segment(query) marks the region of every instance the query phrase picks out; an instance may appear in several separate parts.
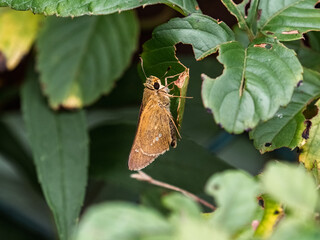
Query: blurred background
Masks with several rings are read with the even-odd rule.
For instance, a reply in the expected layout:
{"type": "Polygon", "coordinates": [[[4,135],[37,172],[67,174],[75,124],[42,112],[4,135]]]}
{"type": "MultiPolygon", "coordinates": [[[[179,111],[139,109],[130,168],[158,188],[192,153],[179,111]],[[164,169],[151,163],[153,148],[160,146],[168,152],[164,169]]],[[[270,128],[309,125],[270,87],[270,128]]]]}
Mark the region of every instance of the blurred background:
{"type": "MultiPolygon", "coordinates": [[[[83,211],[89,206],[102,201],[119,200],[141,202],[152,207],[161,208],[159,197],[168,191],[130,178],[131,173],[127,168],[128,155],[134,138],[143,89],[143,80],[138,76],[139,55],[142,51],[142,46],[144,42],[151,38],[152,30],[157,26],[166,22],[171,18],[183,16],[165,5],[156,5],[134,10],[139,18],[140,29],[139,43],[129,66],[116,83],[111,93],[100,98],[97,102],[86,108],[86,114],[90,138],[90,156],[89,179],[83,211]]],[[[178,186],[211,201],[203,192],[204,185],[209,176],[216,172],[231,168],[237,168],[242,169],[254,175],[259,174],[266,162],[271,159],[282,159],[288,161],[296,161],[296,153],[286,149],[282,149],[262,155],[254,147],[247,134],[237,135],[228,134],[215,123],[211,114],[206,112],[201,102],[201,73],[205,73],[211,77],[219,76],[223,69],[222,65],[216,61],[216,54],[196,63],[194,59],[191,46],[179,44],[177,54],[182,63],[190,69],[190,81],[187,95],[194,97],[187,100],[181,132],[182,140],[178,142],[178,147],[161,156],[150,166],[146,168],[146,172],[156,179],[178,186]]],[[[24,56],[22,62],[12,71],[6,70],[0,53],[0,238],[13,240],[24,239],[33,239],[46,240],[55,238],[55,228],[51,214],[45,201],[37,178],[30,148],[21,114],[19,93],[21,84],[25,81],[27,65],[34,59],[37,48],[32,48],[30,52],[24,56]]],[[[225,22],[231,27],[236,23],[235,19],[219,1],[205,0],[198,0],[199,6],[203,13],[225,22]]]]}

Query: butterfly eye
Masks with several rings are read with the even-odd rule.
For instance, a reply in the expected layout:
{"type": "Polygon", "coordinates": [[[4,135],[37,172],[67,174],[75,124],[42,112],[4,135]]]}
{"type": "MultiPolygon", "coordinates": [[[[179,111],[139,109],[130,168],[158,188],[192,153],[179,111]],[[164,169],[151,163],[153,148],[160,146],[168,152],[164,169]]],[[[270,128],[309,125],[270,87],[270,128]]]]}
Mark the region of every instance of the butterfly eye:
{"type": "Polygon", "coordinates": [[[153,85],[156,90],[158,90],[160,86],[158,82],[155,82],[154,85],[153,85]]]}

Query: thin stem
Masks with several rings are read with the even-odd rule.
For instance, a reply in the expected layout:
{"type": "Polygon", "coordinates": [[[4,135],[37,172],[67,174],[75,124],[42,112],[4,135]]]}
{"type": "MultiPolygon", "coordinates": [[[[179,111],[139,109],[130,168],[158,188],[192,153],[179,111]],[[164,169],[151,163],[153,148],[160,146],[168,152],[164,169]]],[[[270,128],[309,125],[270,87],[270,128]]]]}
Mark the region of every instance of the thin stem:
{"type": "Polygon", "coordinates": [[[196,201],[213,210],[217,209],[216,208],[216,207],[206,201],[191,193],[185,190],[175,186],[156,180],[142,171],[138,171],[138,173],[132,174],[131,173],[131,177],[140,181],[145,181],[157,186],[158,186],[175,191],[179,192],[192,199],[196,201]]]}

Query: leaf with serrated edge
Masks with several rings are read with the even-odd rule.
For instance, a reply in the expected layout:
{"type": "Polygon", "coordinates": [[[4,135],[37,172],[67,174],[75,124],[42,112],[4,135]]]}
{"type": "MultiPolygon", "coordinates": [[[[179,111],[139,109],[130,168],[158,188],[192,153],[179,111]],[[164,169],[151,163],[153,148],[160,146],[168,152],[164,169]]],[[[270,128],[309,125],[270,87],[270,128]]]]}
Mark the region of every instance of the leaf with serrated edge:
{"type": "Polygon", "coordinates": [[[255,127],[260,120],[268,120],[275,114],[279,107],[288,104],[290,100],[295,86],[302,77],[302,67],[295,55],[294,51],[288,49],[282,44],[270,39],[259,39],[250,44],[247,50],[243,48],[240,43],[236,42],[227,43],[220,46],[218,59],[225,67],[223,74],[216,79],[212,79],[205,75],[203,75],[202,95],[204,106],[212,111],[216,122],[222,125],[228,132],[237,133],[241,133],[245,130],[249,130],[255,127]]]}
{"type": "Polygon", "coordinates": [[[55,109],[61,105],[67,108],[78,108],[91,103],[103,94],[110,92],[115,82],[121,75],[129,64],[133,53],[137,46],[138,34],[138,30],[137,21],[133,12],[124,12],[126,13],[103,16],[83,17],[74,19],[49,17],[39,38],[37,46],[39,52],[37,66],[40,72],[40,80],[42,83],[44,93],[48,96],[50,105],[55,109]]]}
{"type": "Polygon", "coordinates": [[[305,144],[300,148],[301,152],[299,156],[299,161],[303,163],[304,163],[305,167],[310,170],[314,167],[318,169],[320,169],[320,116],[319,112],[320,106],[320,100],[318,100],[315,105],[317,106],[318,110],[318,114],[310,120],[311,122],[311,126],[309,130],[308,128],[308,139],[307,139],[305,144]]]}
{"type": "MultiPolygon", "coordinates": [[[[200,60],[217,51],[218,46],[223,43],[234,40],[234,36],[232,31],[225,23],[216,21],[210,17],[200,14],[191,14],[190,16],[183,18],[176,18],[169,21],[169,22],[158,27],[153,32],[152,39],[144,43],[142,57],[145,71],[147,76],[153,75],[163,79],[164,74],[170,66],[170,69],[166,76],[172,76],[186,72],[185,83],[181,90],[176,87],[172,93],[177,96],[185,96],[189,77],[188,69],[178,60],[175,54],[175,44],[180,42],[186,44],[191,44],[193,48],[194,53],[197,60],[200,60]]],[[[173,117],[179,105],[178,118],[178,124],[180,127],[183,113],[185,99],[181,98],[172,101],[173,117]]],[[[169,82],[173,80],[169,78],[169,82]]]]}
{"type": "Polygon", "coordinates": [[[35,15],[30,12],[20,12],[12,10],[7,8],[0,9],[0,72],[2,68],[2,63],[7,70],[13,70],[19,63],[22,58],[28,53],[37,35],[40,23],[43,19],[43,16],[39,15],[35,15]]]}
{"type": "Polygon", "coordinates": [[[24,85],[22,89],[22,103],[23,115],[29,137],[38,177],[40,183],[46,200],[53,214],[57,227],[60,240],[68,240],[76,224],[84,198],[87,181],[87,169],[89,156],[88,143],[84,113],[80,111],[68,113],[57,113],[49,109],[45,100],[41,95],[37,80],[37,76],[33,73],[29,73],[28,80],[24,85]]]}
{"type": "Polygon", "coordinates": [[[58,0],[60,1],[52,0],[41,1],[25,0],[0,0],[0,7],[4,7],[7,6],[14,9],[19,10],[30,10],[35,13],[38,13],[46,15],[55,15],[65,17],[69,16],[94,15],[105,15],[124,11],[129,10],[134,8],[143,7],[154,4],[163,3],[175,9],[185,15],[195,12],[201,12],[197,3],[196,0],[125,0],[127,1],[119,0],[107,0],[109,1],[101,0],[75,0],[71,1],[67,0],[58,0]]]}
{"type": "Polygon", "coordinates": [[[258,23],[260,29],[263,34],[270,37],[275,37],[282,41],[289,41],[302,38],[304,33],[314,30],[320,31],[320,9],[315,7],[317,0],[265,0],[260,2],[259,8],[261,11],[260,21],[258,23]]]}
{"type": "Polygon", "coordinates": [[[282,147],[289,147],[291,150],[300,145],[303,140],[302,134],[305,128],[303,112],[307,104],[313,99],[320,96],[320,73],[304,68],[304,73],[303,78],[304,80],[299,87],[295,89],[293,96],[288,106],[279,109],[275,116],[269,120],[258,125],[254,130],[250,132],[250,138],[254,140],[254,145],[262,153],[282,147]]]}

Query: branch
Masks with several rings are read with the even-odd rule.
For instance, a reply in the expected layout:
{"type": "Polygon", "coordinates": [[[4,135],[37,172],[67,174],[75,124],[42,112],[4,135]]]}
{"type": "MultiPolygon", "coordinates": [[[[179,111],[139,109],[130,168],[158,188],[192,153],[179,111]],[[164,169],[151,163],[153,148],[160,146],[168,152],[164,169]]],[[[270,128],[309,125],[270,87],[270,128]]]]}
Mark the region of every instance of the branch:
{"type": "Polygon", "coordinates": [[[179,192],[192,199],[196,201],[213,210],[217,209],[216,208],[216,207],[204,200],[189,192],[185,190],[169,184],[153,179],[152,177],[141,171],[138,171],[138,173],[132,174],[131,173],[131,177],[140,181],[145,181],[157,186],[172,190],[179,192]]]}

